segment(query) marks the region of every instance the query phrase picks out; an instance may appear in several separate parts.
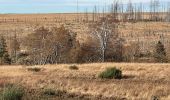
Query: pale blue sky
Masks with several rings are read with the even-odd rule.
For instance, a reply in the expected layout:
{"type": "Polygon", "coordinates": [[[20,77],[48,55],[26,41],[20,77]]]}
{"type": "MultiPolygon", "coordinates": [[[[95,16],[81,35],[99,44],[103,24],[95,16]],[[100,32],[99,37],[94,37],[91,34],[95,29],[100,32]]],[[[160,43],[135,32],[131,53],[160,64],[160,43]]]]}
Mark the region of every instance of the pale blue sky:
{"type": "MultiPolygon", "coordinates": [[[[0,13],[63,13],[76,12],[76,8],[77,8],[76,4],[77,0],[0,0],[0,13]]],[[[91,10],[94,6],[95,5],[102,7],[103,6],[109,4],[115,0],[78,0],[79,2],[79,8],[81,12],[84,11],[85,11],[86,7],[89,10],[91,10]]],[[[137,3],[141,2],[146,3],[150,1],[151,0],[131,0],[132,2],[137,3]]],[[[122,0],[124,4],[130,0],[122,0]]],[[[160,2],[166,2],[170,0],[168,0],[160,0],[160,2]]]]}

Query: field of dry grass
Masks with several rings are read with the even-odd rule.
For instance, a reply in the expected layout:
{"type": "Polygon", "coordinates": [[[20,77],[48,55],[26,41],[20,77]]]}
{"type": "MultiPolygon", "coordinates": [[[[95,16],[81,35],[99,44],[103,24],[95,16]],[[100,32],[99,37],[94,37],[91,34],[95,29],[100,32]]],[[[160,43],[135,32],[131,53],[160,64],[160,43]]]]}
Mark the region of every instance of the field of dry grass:
{"type": "MultiPolygon", "coordinates": [[[[75,64],[80,70],[70,70],[68,67],[72,65],[63,64],[55,65],[33,66],[0,66],[0,84],[1,88],[8,83],[18,84],[23,86],[27,89],[27,93],[33,95],[40,95],[43,89],[50,88],[56,90],[62,90],[66,91],[71,94],[88,95],[90,99],[92,95],[97,100],[102,98],[124,100],[150,100],[154,96],[159,98],[162,100],[170,100],[170,64],[163,64],[131,63],[96,63],[94,64],[75,64]],[[98,78],[98,74],[104,70],[109,67],[113,67],[115,66],[123,71],[123,79],[119,80],[111,79],[102,79],[98,78]],[[41,71],[37,72],[29,71],[26,69],[31,67],[40,67],[41,71]]],[[[70,96],[66,97],[70,99],[70,96]]],[[[52,99],[57,98],[56,96],[52,99]]],[[[83,96],[81,97],[83,100],[83,96]]]]}
{"type": "MultiPolygon", "coordinates": [[[[170,64],[164,64],[142,63],[96,63],[92,64],[75,64],[80,70],[69,70],[69,64],[50,65],[38,66],[0,66],[0,92],[5,84],[13,84],[22,85],[26,90],[27,95],[25,98],[34,100],[36,97],[41,99],[42,95],[42,91],[45,89],[63,90],[67,92],[65,98],[67,100],[88,99],[88,98],[96,100],[102,99],[105,100],[109,99],[112,100],[116,99],[121,100],[150,100],[154,96],[163,100],[170,100],[170,64]],[[112,80],[102,79],[98,78],[98,74],[103,71],[109,67],[117,67],[123,71],[123,79],[119,80],[111,79],[112,80]],[[27,69],[31,67],[37,67],[41,69],[39,72],[29,71],[27,69]]],[[[77,14],[32,14],[28,15],[24,14],[20,15],[14,14],[6,14],[4,15],[0,15],[0,34],[3,34],[9,37],[15,34],[22,39],[22,37],[27,36],[27,34],[33,33],[36,28],[43,26],[48,28],[53,27],[59,26],[63,24],[67,28],[77,33],[77,38],[80,43],[84,43],[93,42],[91,38],[88,35],[89,27],[88,29],[88,24],[82,21],[76,22],[77,14]]],[[[139,42],[142,50],[149,50],[153,49],[158,40],[162,40],[167,50],[167,55],[170,55],[169,49],[170,39],[170,24],[166,22],[139,22],[135,23],[119,23],[120,36],[124,38],[128,42],[139,42]]],[[[53,100],[60,99],[64,99],[58,96],[56,97],[47,97],[53,100]]],[[[84,14],[79,14],[79,19],[83,20],[84,14]]],[[[88,16],[92,18],[91,14],[88,16]]]]}

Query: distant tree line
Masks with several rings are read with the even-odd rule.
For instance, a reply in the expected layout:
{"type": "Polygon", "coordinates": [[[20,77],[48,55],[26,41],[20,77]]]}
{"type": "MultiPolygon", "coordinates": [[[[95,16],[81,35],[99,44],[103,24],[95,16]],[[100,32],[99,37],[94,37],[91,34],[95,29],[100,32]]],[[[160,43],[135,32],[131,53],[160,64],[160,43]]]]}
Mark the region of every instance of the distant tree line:
{"type": "Polygon", "coordinates": [[[109,5],[106,8],[106,4],[103,8],[103,10],[100,10],[102,9],[97,7],[99,6],[94,6],[92,15],[92,19],[90,20],[89,20],[91,16],[89,15],[87,9],[85,11],[85,16],[84,18],[85,22],[90,22],[88,21],[96,22],[100,18],[104,17],[108,15],[114,19],[111,21],[118,22],[122,21],[125,22],[129,22],[146,21],[160,21],[169,22],[170,20],[170,3],[163,4],[158,0],[150,0],[150,3],[146,4],[142,3],[135,3],[131,2],[131,0],[126,4],[122,4],[124,3],[118,0],[113,0],[113,3],[109,5]],[[107,8],[109,9],[106,9],[107,8]]]}

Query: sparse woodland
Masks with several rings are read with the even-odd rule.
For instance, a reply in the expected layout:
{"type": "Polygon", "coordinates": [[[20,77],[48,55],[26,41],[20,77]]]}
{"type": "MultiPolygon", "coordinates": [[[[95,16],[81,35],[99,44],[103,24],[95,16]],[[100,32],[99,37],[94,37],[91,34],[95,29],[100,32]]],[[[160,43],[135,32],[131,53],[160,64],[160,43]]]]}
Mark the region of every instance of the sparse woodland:
{"type": "MultiPolygon", "coordinates": [[[[151,0],[149,7],[149,11],[146,10],[144,4],[137,5],[130,2],[126,5],[124,5],[120,2],[115,0],[113,4],[108,7],[104,7],[102,11],[98,10],[97,6],[94,7],[93,13],[89,13],[86,8],[84,15],[79,16],[78,13],[72,23],[70,23],[66,18],[57,17],[53,19],[49,19],[45,17],[41,19],[36,18],[32,21],[36,23],[35,27],[29,28],[33,30],[29,34],[24,36],[20,36],[20,32],[16,32],[17,28],[14,32],[19,34],[6,35],[9,31],[3,31],[0,42],[0,58],[1,64],[15,64],[38,65],[50,64],[67,63],[80,63],[103,62],[158,62],[165,63],[170,61],[170,40],[169,42],[170,34],[170,30],[161,30],[153,29],[150,23],[156,24],[159,23],[165,23],[169,26],[170,16],[170,11],[169,4],[165,5],[160,5],[159,0],[151,0]],[[86,25],[88,29],[80,29],[85,30],[85,34],[89,36],[89,40],[82,43],[80,39],[78,39],[77,35],[81,34],[81,31],[74,31],[71,24],[73,23],[80,25],[86,25]],[[53,23],[51,22],[60,23],[59,25],[52,25],[52,27],[49,27],[38,24],[39,21],[44,22],[53,23]],[[138,23],[145,23],[141,27],[142,32],[138,32],[134,31],[136,28],[140,28],[140,26],[134,26],[138,23]],[[130,28],[128,31],[122,32],[122,29],[126,29],[128,24],[130,24],[130,28]]],[[[0,23],[26,23],[32,22],[27,19],[21,20],[13,18],[14,19],[0,19],[0,23]]]]}

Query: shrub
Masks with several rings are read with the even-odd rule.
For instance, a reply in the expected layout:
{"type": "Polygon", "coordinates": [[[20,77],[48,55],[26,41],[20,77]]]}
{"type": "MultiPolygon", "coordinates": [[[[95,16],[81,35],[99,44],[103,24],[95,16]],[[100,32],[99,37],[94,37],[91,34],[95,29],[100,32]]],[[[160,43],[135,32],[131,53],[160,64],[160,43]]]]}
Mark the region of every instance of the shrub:
{"type": "Polygon", "coordinates": [[[156,62],[164,63],[168,61],[167,60],[166,51],[164,46],[162,42],[160,41],[158,41],[158,42],[155,49],[154,57],[156,62]]]}
{"type": "Polygon", "coordinates": [[[99,74],[99,78],[103,78],[110,79],[114,78],[115,79],[121,79],[122,77],[122,71],[118,69],[117,70],[114,66],[114,68],[109,68],[104,71],[103,72],[99,74]]]}
{"type": "Polygon", "coordinates": [[[43,94],[53,96],[51,95],[56,95],[56,91],[52,89],[45,89],[43,94]]]}
{"type": "Polygon", "coordinates": [[[69,69],[74,70],[78,70],[79,68],[75,65],[71,66],[69,66],[69,69]]]}
{"type": "Polygon", "coordinates": [[[3,93],[1,95],[0,99],[3,100],[21,100],[24,94],[24,89],[20,87],[14,86],[9,86],[5,88],[4,87],[3,93]]]}
{"type": "Polygon", "coordinates": [[[56,96],[59,96],[60,97],[68,93],[64,90],[57,90],[56,92],[56,96]]]}
{"type": "Polygon", "coordinates": [[[36,68],[29,68],[26,70],[30,71],[37,72],[41,71],[41,68],[40,68],[34,67],[36,68]]]}
{"type": "Polygon", "coordinates": [[[151,99],[152,100],[158,100],[160,99],[156,96],[152,96],[151,99]]]}

